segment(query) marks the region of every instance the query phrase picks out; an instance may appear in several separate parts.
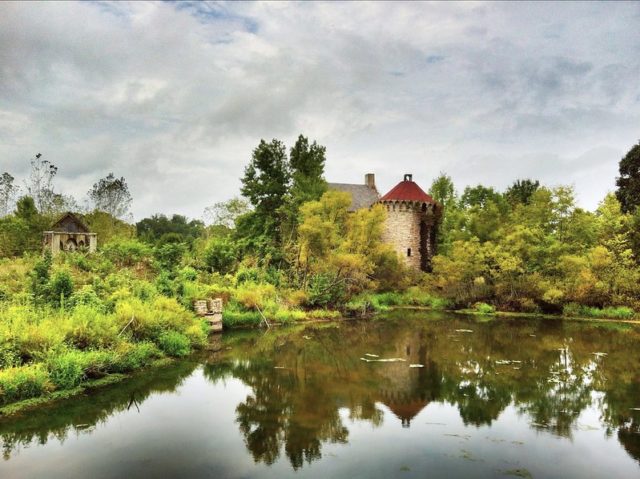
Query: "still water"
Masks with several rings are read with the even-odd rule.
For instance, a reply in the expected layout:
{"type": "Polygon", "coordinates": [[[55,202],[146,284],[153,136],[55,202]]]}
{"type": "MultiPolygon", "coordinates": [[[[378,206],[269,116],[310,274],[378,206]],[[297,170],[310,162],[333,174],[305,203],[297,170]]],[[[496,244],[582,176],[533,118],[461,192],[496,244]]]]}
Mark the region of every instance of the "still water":
{"type": "Polygon", "coordinates": [[[133,379],[0,422],[4,460],[0,462],[0,478],[234,477],[447,478],[529,478],[640,478],[640,327],[631,324],[570,322],[528,319],[483,321],[451,314],[396,312],[383,320],[313,324],[261,331],[227,333],[212,340],[213,352],[157,370],[143,372],[133,379]]]}

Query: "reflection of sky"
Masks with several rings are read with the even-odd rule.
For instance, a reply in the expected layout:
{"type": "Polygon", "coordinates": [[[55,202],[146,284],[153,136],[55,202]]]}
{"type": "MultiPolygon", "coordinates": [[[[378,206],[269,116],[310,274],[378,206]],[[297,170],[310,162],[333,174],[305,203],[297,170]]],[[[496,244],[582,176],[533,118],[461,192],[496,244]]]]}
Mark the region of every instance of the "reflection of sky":
{"type": "Polygon", "coordinates": [[[135,408],[110,416],[106,423],[97,425],[91,433],[70,434],[63,444],[51,437],[45,446],[32,445],[13,454],[11,460],[0,463],[0,477],[59,477],[69,478],[94,477],[285,477],[293,475],[309,477],[426,477],[494,477],[507,470],[526,469],[536,478],[561,476],[566,478],[607,477],[636,477],[639,467],[623,450],[615,437],[606,438],[600,424],[600,413],[594,408],[586,408],[577,419],[574,436],[569,439],[533,429],[529,416],[518,413],[513,406],[508,406],[490,426],[464,427],[456,404],[432,402],[413,418],[410,429],[403,426],[384,404],[377,404],[384,412],[384,421],[375,429],[369,421],[350,421],[348,409],[339,409],[342,422],[349,430],[349,444],[323,444],[321,459],[294,472],[284,454],[271,466],[254,462],[244,443],[236,422],[236,406],[253,392],[238,380],[229,378],[212,383],[202,375],[199,367],[174,393],[154,393],[141,404],[139,413],[135,408]]]}

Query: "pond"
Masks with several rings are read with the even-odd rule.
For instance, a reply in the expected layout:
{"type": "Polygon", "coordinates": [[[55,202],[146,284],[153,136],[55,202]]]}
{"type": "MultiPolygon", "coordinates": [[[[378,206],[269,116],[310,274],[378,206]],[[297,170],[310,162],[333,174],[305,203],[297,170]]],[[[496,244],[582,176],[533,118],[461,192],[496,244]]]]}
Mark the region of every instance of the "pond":
{"type": "Polygon", "coordinates": [[[537,319],[481,319],[441,313],[398,311],[372,321],[317,323],[260,331],[236,332],[213,338],[210,352],[170,366],[142,372],[131,379],[0,422],[4,460],[0,462],[0,478],[234,477],[463,478],[484,477],[583,478],[640,478],[640,327],[631,324],[575,322],[537,319]]]}

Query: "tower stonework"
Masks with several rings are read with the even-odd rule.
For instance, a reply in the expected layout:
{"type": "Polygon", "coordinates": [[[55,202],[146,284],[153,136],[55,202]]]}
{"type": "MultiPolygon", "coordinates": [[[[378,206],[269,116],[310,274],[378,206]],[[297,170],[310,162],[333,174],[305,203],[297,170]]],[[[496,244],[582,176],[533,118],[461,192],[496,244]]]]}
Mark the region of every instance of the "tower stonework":
{"type": "Polygon", "coordinates": [[[403,180],[378,201],[387,209],[387,218],[382,240],[392,246],[409,267],[418,270],[429,271],[431,266],[431,259],[435,252],[435,230],[437,223],[439,205],[413,181],[411,174],[406,174],[403,180]]]}
{"type": "Polygon", "coordinates": [[[386,243],[390,244],[407,265],[416,270],[431,271],[431,259],[435,253],[436,235],[437,224],[441,215],[441,206],[414,182],[411,174],[404,175],[404,179],[386,194],[380,197],[375,184],[375,175],[371,173],[366,173],[364,184],[332,183],[328,184],[329,189],[349,193],[352,199],[348,212],[354,212],[363,208],[370,208],[375,204],[382,204],[387,209],[387,218],[385,222],[382,239],[386,243]]]}

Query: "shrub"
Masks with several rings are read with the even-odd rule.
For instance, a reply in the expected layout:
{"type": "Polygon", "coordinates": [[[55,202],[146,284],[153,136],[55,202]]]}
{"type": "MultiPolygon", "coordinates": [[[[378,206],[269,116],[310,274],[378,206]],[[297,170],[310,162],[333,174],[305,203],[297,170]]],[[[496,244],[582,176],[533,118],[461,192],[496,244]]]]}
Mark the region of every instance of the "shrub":
{"type": "Polygon", "coordinates": [[[474,305],[474,308],[478,313],[483,314],[494,314],[495,312],[495,308],[487,303],[479,302],[474,305]]]}
{"type": "Polygon", "coordinates": [[[86,361],[85,355],[79,351],[70,351],[60,354],[54,354],[47,362],[47,367],[50,379],[57,389],[70,389],[79,385],[83,378],[86,361]]]}
{"type": "Polygon", "coordinates": [[[235,300],[247,309],[260,308],[264,308],[266,303],[271,299],[275,299],[276,292],[275,287],[270,284],[265,284],[245,283],[237,288],[235,295],[235,300]]]}
{"type": "Polygon", "coordinates": [[[69,304],[71,307],[86,306],[100,312],[106,312],[106,306],[102,300],[98,296],[93,286],[89,285],[84,285],[83,287],[72,294],[69,300],[69,304]]]}
{"type": "Polygon", "coordinates": [[[211,240],[207,246],[204,253],[204,262],[207,269],[211,272],[220,272],[221,274],[225,274],[231,272],[235,266],[237,259],[237,248],[235,244],[231,239],[224,237],[219,237],[211,240]]]}
{"type": "Polygon", "coordinates": [[[182,357],[188,355],[191,351],[189,338],[183,334],[173,331],[168,331],[160,335],[158,339],[158,345],[163,352],[170,356],[177,357],[182,357]]]}
{"type": "Polygon", "coordinates": [[[186,329],[184,333],[189,340],[192,346],[197,347],[203,347],[207,342],[209,326],[205,321],[198,321],[186,329]]]}
{"type": "Polygon", "coordinates": [[[108,315],[103,313],[91,305],[78,305],[66,322],[66,328],[65,339],[71,344],[79,349],[96,348],[103,348],[111,346],[116,342],[119,331],[113,315],[108,315]]]}
{"type": "Polygon", "coordinates": [[[135,298],[130,298],[119,302],[116,306],[116,323],[120,329],[124,328],[127,324],[126,333],[132,336],[137,340],[156,340],[163,332],[172,331],[184,332],[189,327],[194,324],[194,316],[189,312],[174,299],[158,296],[149,303],[145,303],[135,298]]]}
{"type": "Polygon", "coordinates": [[[138,343],[134,343],[124,342],[120,344],[116,350],[114,357],[114,363],[110,365],[113,372],[129,372],[151,364],[156,359],[162,357],[162,353],[155,344],[145,341],[138,343]]]}
{"type": "Polygon", "coordinates": [[[102,251],[106,258],[121,266],[132,266],[145,260],[151,256],[151,249],[148,245],[136,240],[125,240],[123,241],[115,241],[110,243],[102,248],[102,251]]]}
{"type": "Polygon", "coordinates": [[[311,277],[308,290],[308,304],[311,306],[319,306],[325,308],[329,306],[337,306],[344,303],[346,293],[344,283],[336,283],[333,275],[325,274],[317,274],[311,277]]]}
{"type": "Polygon", "coordinates": [[[43,395],[53,390],[53,386],[49,379],[47,372],[41,365],[31,365],[5,369],[0,371],[0,403],[4,404],[43,395]]]}

